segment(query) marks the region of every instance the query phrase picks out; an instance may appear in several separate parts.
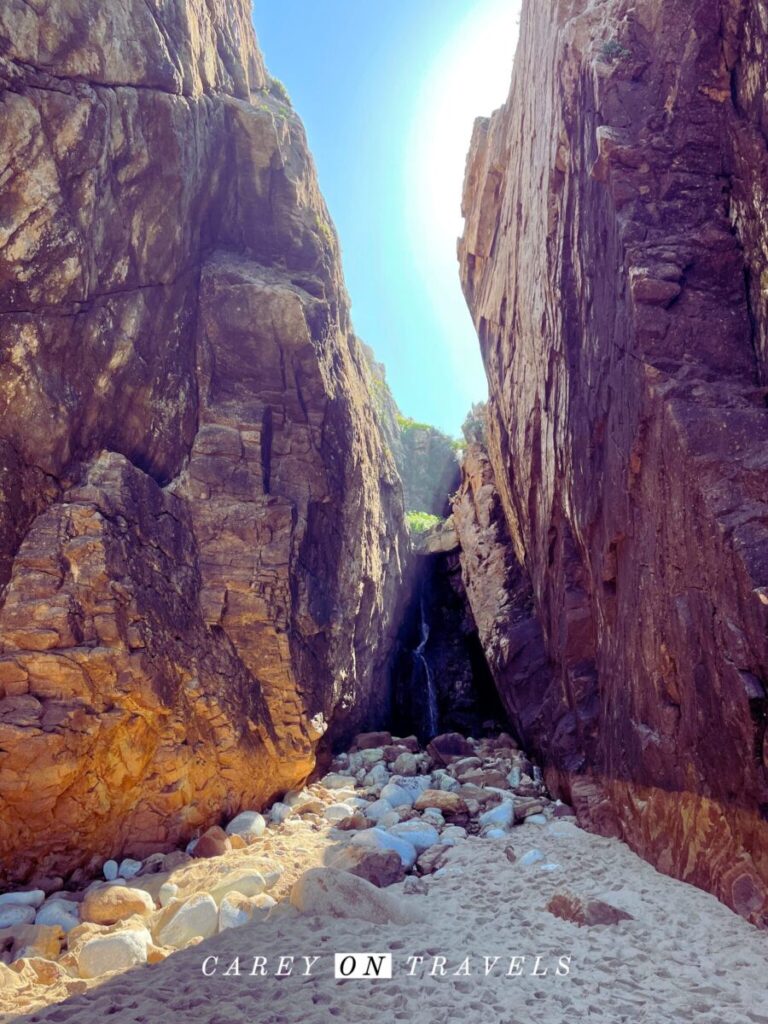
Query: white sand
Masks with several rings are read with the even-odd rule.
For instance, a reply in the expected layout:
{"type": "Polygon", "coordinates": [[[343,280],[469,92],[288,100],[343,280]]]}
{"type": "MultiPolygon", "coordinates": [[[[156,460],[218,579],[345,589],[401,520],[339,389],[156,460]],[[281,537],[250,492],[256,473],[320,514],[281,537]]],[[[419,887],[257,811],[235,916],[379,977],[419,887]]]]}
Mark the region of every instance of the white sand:
{"type": "MultiPolygon", "coordinates": [[[[346,1022],[397,1021],[430,1024],[455,1019],[474,1024],[550,1024],[592,1022],[639,1024],[768,1024],[768,936],[743,921],[708,894],[659,874],[619,842],[594,836],[559,821],[546,827],[524,824],[510,836],[518,856],[537,846],[561,867],[550,873],[508,861],[504,851],[510,841],[471,839],[452,851],[448,874],[427,880],[428,894],[401,897],[422,919],[408,927],[300,915],[284,902],[269,921],[225,933],[157,964],[112,977],[85,993],[22,1019],[23,995],[9,993],[2,1020],[155,1024],[168,1021],[213,1024],[308,1024],[335,1019],[346,1022]],[[554,917],[544,909],[551,895],[564,889],[581,896],[598,897],[632,914],[635,919],[608,926],[580,927],[554,917]],[[395,959],[393,980],[333,980],[334,952],[393,952],[395,959]],[[312,977],[249,977],[252,956],[267,955],[274,970],[280,955],[320,956],[312,977]],[[446,956],[452,970],[467,956],[473,957],[473,977],[407,977],[407,956],[446,956]],[[541,954],[550,969],[546,977],[506,977],[499,965],[513,955],[525,956],[526,971],[541,954]],[[244,975],[202,977],[201,964],[206,956],[219,956],[219,972],[238,955],[244,975]],[[572,956],[570,975],[558,978],[552,973],[559,956],[572,956]],[[484,977],[482,955],[501,957],[495,973],[484,977]]],[[[293,870],[316,862],[327,840],[303,834],[290,838],[295,844],[293,870]]],[[[386,891],[401,894],[402,884],[386,891]]]]}

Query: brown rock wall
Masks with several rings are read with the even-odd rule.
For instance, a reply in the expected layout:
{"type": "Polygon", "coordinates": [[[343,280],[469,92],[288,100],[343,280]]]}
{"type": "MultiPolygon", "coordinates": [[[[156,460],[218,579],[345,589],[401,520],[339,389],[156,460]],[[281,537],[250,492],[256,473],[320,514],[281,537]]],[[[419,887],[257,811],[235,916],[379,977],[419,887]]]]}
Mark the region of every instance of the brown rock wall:
{"type": "Polygon", "coordinates": [[[677,4],[563,1],[550,5],[527,3],[509,100],[490,120],[476,124],[465,182],[466,229],[460,248],[462,281],[479,333],[491,388],[489,450],[513,547],[528,574],[559,693],[526,697],[527,716],[546,723],[529,734],[547,757],[549,780],[596,828],[617,833],[664,870],[706,887],[758,924],[768,915],[768,765],[764,740],[768,705],[768,530],[763,289],[765,156],[764,65],[758,58],[768,41],[765,3],[685,1],[677,4]]]}
{"type": "Polygon", "coordinates": [[[320,737],[352,732],[386,713],[383,683],[406,543],[400,484],[371,412],[367,367],[350,327],[338,249],[300,122],[288,104],[271,94],[244,0],[148,0],[144,4],[9,1],[0,10],[0,392],[0,881],[18,882],[92,866],[106,858],[170,847],[244,807],[257,807],[309,775],[320,737]]]}

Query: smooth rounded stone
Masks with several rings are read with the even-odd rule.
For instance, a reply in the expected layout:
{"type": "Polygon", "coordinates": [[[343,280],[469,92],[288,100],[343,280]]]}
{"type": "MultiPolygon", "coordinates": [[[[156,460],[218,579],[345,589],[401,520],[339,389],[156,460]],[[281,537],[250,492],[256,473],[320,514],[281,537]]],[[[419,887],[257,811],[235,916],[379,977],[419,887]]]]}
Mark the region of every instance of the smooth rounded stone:
{"type": "Polygon", "coordinates": [[[393,775],[389,781],[412,795],[414,800],[422,793],[426,790],[431,788],[431,775],[403,776],[397,776],[393,775]]]}
{"type": "Polygon", "coordinates": [[[349,804],[343,803],[335,803],[329,805],[324,808],[323,815],[326,821],[333,823],[341,821],[353,814],[353,809],[349,804]]]}
{"type": "Polygon", "coordinates": [[[320,781],[322,786],[329,790],[342,789],[350,787],[354,783],[350,775],[343,774],[332,772],[323,777],[320,781]]]}
{"type": "Polygon", "coordinates": [[[125,858],[120,863],[118,871],[118,876],[128,880],[137,876],[141,870],[142,866],[142,862],[131,858],[125,858]]]}
{"type": "Polygon", "coordinates": [[[155,906],[152,897],[143,890],[121,886],[104,886],[88,892],[81,905],[80,914],[82,921],[105,925],[110,925],[137,914],[145,918],[154,912],[155,906]]]}
{"type": "Polygon", "coordinates": [[[446,859],[449,853],[448,848],[443,844],[438,844],[428,848],[426,851],[421,853],[417,860],[416,865],[418,869],[423,875],[430,874],[435,872],[445,865],[446,859]]]}
{"type": "Polygon", "coordinates": [[[525,867],[530,866],[546,859],[541,850],[537,849],[531,849],[519,858],[519,864],[525,867]]]}
{"type": "Polygon", "coordinates": [[[377,849],[392,850],[398,853],[405,869],[410,869],[414,864],[417,858],[417,851],[412,843],[378,827],[375,827],[356,834],[350,841],[351,844],[377,849]]]}
{"type": "Polygon", "coordinates": [[[372,823],[359,811],[357,811],[335,824],[335,828],[341,831],[350,831],[368,828],[372,823]]]}
{"type": "Polygon", "coordinates": [[[397,757],[392,766],[393,773],[405,776],[416,776],[418,772],[419,762],[417,755],[412,753],[404,752],[397,757]]]}
{"type": "Polygon", "coordinates": [[[172,882],[168,881],[161,885],[158,894],[158,899],[161,907],[166,907],[174,899],[175,899],[179,891],[179,886],[172,882]]]}
{"type": "Polygon", "coordinates": [[[443,769],[440,769],[432,774],[433,783],[432,784],[433,788],[443,792],[454,793],[460,789],[460,783],[443,769]]]}
{"type": "Polygon", "coordinates": [[[204,859],[222,856],[231,850],[229,838],[224,830],[218,826],[211,826],[199,838],[191,855],[196,859],[204,859]]]}
{"type": "Polygon", "coordinates": [[[439,790],[431,788],[419,795],[414,804],[416,810],[436,811],[449,820],[456,817],[466,818],[468,814],[466,801],[458,793],[439,790]]]}
{"type": "Polygon", "coordinates": [[[386,731],[359,733],[354,739],[352,745],[358,751],[383,747],[392,744],[392,737],[390,732],[386,731]]]}
{"type": "Polygon", "coordinates": [[[448,841],[455,843],[467,838],[468,833],[464,827],[456,825],[447,825],[445,829],[442,831],[440,839],[441,843],[445,843],[448,841]]]}
{"type": "Polygon", "coordinates": [[[102,870],[104,877],[107,881],[111,881],[117,878],[118,874],[118,865],[117,861],[110,859],[105,862],[102,868],[102,870]]]}
{"type": "Polygon", "coordinates": [[[34,923],[36,915],[36,908],[28,904],[14,903],[7,903],[0,906],[0,929],[7,928],[34,923]]]}
{"type": "Polygon", "coordinates": [[[384,764],[376,764],[365,776],[363,781],[365,786],[370,788],[377,787],[384,787],[388,782],[390,777],[390,773],[384,764]]]}
{"type": "Polygon", "coordinates": [[[218,905],[228,893],[237,893],[246,897],[258,895],[266,890],[267,884],[262,873],[251,869],[239,869],[226,876],[217,884],[210,889],[210,894],[218,905]]]}
{"type": "Polygon", "coordinates": [[[481,827],[496,827],[504,829],[511,827],[514,821],[514,805],[511,799],[500,803],[481,814],[478,820],[481,827]]]}
{"type": "Polygon", "coordinates": [[[413,922],[413,916],[406,905],[394,896],[362,878],[345,871],[334,868],[312,868],[306,872],[295,882],[290,894],[290,903],[302,913],[317,915],[322,917],[359,919],[376,924],[409,924],[413,922]]]}
{"type": "Polygon", "coordinates": [[[237,893],[231,893],[224,897],[219,908],[219,932],[243,926],[250,923],[255,919],[262,919],[266,917],[271,909],[277,905],[277,900],[265,893],[261,893],[254,896],[247,897],[237,893]]]}
{"type": "Polygon", "coordinates": [[[455,759],[473,756],[474,748],[470,741],[457,733],[447,733],[434,737],[427,745],[427,751],[436,762],[443,764],[449,764],[455,759]]]}
{"type": "Polygon", "coordinates": [[[507,833],[503,828],[496,826],[489,826],[483,832],[483,837],[487,839],[492,839],[507,838],[507,833]]]}
{"type": "Polygon", "coordinates": [[[291,812],[291,807],[283,802],[279,801],[273,804],[269,811],[269,821],[275,824],[280,824],[288,818],[291,812]]]}
{"type": "Polygon", "coordinates": [[[139,873],[140,877],[161,872],[163,869],[165,855],[161,853],[153,853],[142,862],[142,867],[139,873]]]}
{"type": "Polygon", "coordinates": [[[386,800],[381,798],[363,807],[363,813],[367,819],[376,822],[384,815],[393,810],[392,805],[386,800]]]}
{"type": "Polygon", "coordinates": [[[239,814],[229,822],[225,829],[226,835],[238,834],[243,835],[247,833],[254,833],[258,836],[262,836],[266,828],[266,821],[262,814],[257,811],[244,811],[239,814]]]}
{"type": "Polygon", "coordinates": [[[439,842],[439,834],[436,828],[428,822],[416,818],[396,825],[389,830],[390,834],[407,841],[420,853],[439,842]]]}
{"type": "Polygon", "coordinates": [[[37,908],[41,906],[45,900],[46,895],[43,889],[35,889],[33,890],[28,890],[5,893],[0,895],[0,908],[8,904],[19,905],[25,905],[37,908]]]}
{"type": "Polygon", "coordinates": [[[356,845],[348,844],[335,854],[327,866],[347,871],[370,882],[381,889],[404,879],[405,870],[399,855],[395,850],[371,849],[356,845]]]}
{"type": "Polygon", "coordinates": [[[149,932],[145,929],[129,929],[116,933],[94,937],[86,942],[81,948],[77,957],[77,966],[80,977],[88,979],[99,977],[109,972],[128,969],[139,964],[146,963],[151,939],[149,932]]]}
{"type": "Polygon", "coordinates": [[[158,933],[158,941],[160,945],[181,948],[193,939],[199,937],[206,940],[218,931],[218,907],[212,896],[206,893],[199,893],[192,896],[182,903],[170,920],[158,933]]]}
{"type": "Polygon", "coordinates": [[[426,808],[422,814],[422,820],[427,821],[439,830],[445,826],[445,819],[441,811],[436,808],[426,808]]]}
{"type": "Polygon", "coordinates": [[[548,818],[543,814],[536,813],[525,817],[525,824],[532,824],[541,826],[548,824],[548,818]]]}
{"type": "Polygon", "coordinates": [[[59,926],[66,934],[80,924],[79,909],[78,904],[63,900],[48,900],[37,912],[35,919],[35,925],[59,926]]]}
{"type": "Polygon", "coordinates": [[[388,801],[393,808],[401,807],[411,807],[414,803],[414,794],[404,787],[391,781],[382,788],[380,796],[388,801]]]}
{"type": "Polygon", "coordinates": [[[198,840],[197,838],[193,838],[193,839],[189,841],[185,848],[185,852],[189,855],[192,856],[196,847],[198,840]]]}
{"type": "Polygon", "coordinates": [[[380,763],[387,769],[383,763],[384,759],[384,753],[382,747],[380,747],[366,749],[356,752],[356,756],[360,758],[360,766],[366,766],[370,769],[371,767],[380,763]]]}
{"type": "Polygon", "coordinates": [[[393,809],[392,810],[384,814],[378,819],[377,824],[379,827],[387,829],[398,823],[401,819],[400,809],[393,809]]]}

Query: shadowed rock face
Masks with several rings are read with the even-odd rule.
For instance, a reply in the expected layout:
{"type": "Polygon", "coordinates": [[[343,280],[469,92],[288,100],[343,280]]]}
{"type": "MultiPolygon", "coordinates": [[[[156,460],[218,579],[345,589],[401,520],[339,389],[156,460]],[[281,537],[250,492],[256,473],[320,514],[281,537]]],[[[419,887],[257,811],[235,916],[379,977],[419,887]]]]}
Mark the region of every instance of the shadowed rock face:
{"type": "Polygon", "coordinates": [[[261,803],[306,778],[322,734],[340,736],[384,715],[386,699],[373,685],[384,677],[405,545],[400,483],[372,416],[366,363],[350,329],[338,250],[300,123],[288,104],[270,92],[245,1],[51,2],[37,15],[35,3],[8,0],[0,11],[0,377],[0,881],[25,881],[176,843],[223,815],[261,803]]]}
{"type": "Polygon", "coordinates": [[[768,634],[768,442],[765,261],[768,250],[765,225],[768,10],[764,2],[685,0],[681,3],[561,0],[552,4],[526,3],[511,92],[505,106],[475,128],[465,182],[466,229],[460,248],[462,284],[477,327],[490,383],[490,456],[513,550],[529,578],[555,682],[504,702],[517,708],[524,735],[546,757],[548,781],[594,829],[621,835],[661,869],[709,889],[754,923],[768,923],[768,634]]]}

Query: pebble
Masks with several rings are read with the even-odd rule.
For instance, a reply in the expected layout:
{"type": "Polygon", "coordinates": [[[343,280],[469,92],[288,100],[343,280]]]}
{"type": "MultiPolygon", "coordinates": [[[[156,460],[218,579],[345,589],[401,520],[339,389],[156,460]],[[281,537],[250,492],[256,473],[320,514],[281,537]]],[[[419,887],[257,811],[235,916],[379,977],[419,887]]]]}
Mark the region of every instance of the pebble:
{"type": "Polygon", "coordinates": [[[548,821],[547,817],[543,814],[537,814],[539,813],[530,815],[525,818],[525,824],[543,825],[547,825],[548,821]]]}
{"type": "Polygon", "coordinates": [[[354,809],[350,804],[342,803],[334,803],[324,808],[323,816],[326,820],[332,823],[341,821],[348,817],[354,813],[354,809]]]}
{"type": "Polygon", "coordinates": [[[349,775],[344,775],[336,772],[332,772],[323,777],[320,781],[323,787],[330,790],[346,788],[353,783],[349,775]]]}

